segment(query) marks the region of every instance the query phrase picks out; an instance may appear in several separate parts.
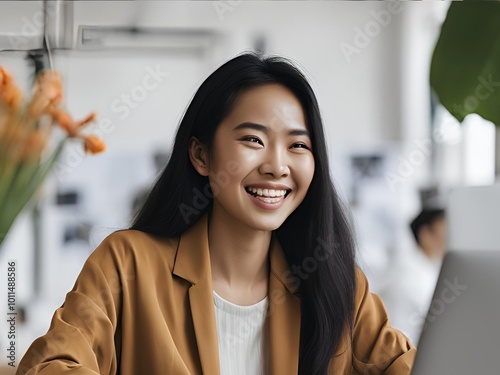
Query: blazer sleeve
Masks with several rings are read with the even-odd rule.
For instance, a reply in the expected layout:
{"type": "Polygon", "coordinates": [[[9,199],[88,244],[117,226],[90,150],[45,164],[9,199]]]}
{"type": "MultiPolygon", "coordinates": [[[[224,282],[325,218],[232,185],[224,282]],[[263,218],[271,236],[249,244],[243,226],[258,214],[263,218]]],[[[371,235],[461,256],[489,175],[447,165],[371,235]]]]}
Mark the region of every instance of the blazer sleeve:
{"type": "Polygon", "coordinates": [[[353,367],[357,375],[359,374],[410,375],[416,353],[416,349],[407,337],[400,331],[390,326],[387,312],[380,297],[370,292],[367,278],[358,267],[356,271],[357,286],[353,334],[353,367]]]}
{"type": "Polygon", "coordinates": [[[19,364],[16,375],[48,374],[52,375],[63,374],[81,375],[112,374],[116,373],[117,366],[116,347],[119,342],[115,335],[120,308],[121,283],[118,270],[109,254],[101,256],[107,249],[107,239],[89,256],[80,273],[72,290],[68,293],[62,306],[55,311],[48,332],[34,341],[30,346],[19,364]]]}

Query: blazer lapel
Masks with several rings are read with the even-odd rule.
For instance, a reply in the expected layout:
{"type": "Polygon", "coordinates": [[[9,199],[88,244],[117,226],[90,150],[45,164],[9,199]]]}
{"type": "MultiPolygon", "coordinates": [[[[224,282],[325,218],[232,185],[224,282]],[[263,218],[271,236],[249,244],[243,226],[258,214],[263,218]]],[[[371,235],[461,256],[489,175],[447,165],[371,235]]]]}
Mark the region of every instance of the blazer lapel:
{"type": "Polygon", "coordinates": [[[211,282],[204,280],[190,288],[189,293],[192,314],[202,371],[205,374],[219,374],[219,358],[217,334],[213,299],[211,282]]]}
{"type": "Polygon", "coordinates": [[[270,251],[270,260],[271,268],[269,286],[269,313],[270,334],[271,374],[298,374],[298,368],[299,348],[300,340],[300,327],[301,311],[300,298],[294,294],[297,290],[298,286],[289,270],[287,262],[281,247],[273,234],[270,251]]]}
{"type": "Polygon", "coordinates": [[[208,217],[206,213],[191,227],[186,232],[181,235],[177,251],[176,258],[173,269],[174,274],[183,278],[193,284],[189,289],[189,297],[193,322],[202,370],[203,374],[220,374],[217,333],[216,326],[210,261],[208,245],[208,217]]]}

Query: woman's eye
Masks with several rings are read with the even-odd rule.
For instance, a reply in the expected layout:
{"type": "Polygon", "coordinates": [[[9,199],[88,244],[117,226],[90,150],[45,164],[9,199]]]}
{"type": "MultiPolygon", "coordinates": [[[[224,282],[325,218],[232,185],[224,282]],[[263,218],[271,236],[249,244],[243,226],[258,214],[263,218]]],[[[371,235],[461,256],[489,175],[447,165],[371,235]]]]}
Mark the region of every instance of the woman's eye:
{"type": "Polygon", "coordinates": [[[297,143],[295,144],[291,147],[297,148],[301,148],[309,150],[309,147],[306,145],[302,143],[297,143]]]}
{"type": "Polygon", "coordinates": [[[241,140],[248,141],[249,141],[253,143],[258,143],[262,144],[262,142],[259,138],[255,137],[246,137],[241,140]]]}

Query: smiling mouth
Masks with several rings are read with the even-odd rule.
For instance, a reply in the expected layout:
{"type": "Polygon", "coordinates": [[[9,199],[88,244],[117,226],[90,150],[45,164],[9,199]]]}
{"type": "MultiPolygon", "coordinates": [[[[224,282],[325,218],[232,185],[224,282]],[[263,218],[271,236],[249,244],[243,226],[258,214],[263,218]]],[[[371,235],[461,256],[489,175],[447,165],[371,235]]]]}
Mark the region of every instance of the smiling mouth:
{"type": "Polygon", "coordinates": [[[263,189],[259,188],[245,187],[246,192],[251,195],[255,197],[266,198],[279,198],[283,197],[283,199],[287,197],[291,191],[291,189],[285,190],[281,190],[263,189]]]}

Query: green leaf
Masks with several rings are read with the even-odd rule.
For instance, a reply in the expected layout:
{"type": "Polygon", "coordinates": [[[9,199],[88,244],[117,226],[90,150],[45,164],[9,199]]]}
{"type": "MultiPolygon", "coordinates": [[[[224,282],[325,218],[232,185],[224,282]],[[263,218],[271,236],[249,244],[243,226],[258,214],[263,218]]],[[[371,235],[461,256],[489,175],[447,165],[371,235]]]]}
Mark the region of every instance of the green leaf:
{"type": "Polygon", "coordinates": [[[441,102],[453,116],[462,122],[466,115],[475,113],[492,122],[500,127],[500,2],[496,1],[478,2],[470,2],[453,2],[450,6],[432,57],[430,76],[431,85],[441,102]]]}

